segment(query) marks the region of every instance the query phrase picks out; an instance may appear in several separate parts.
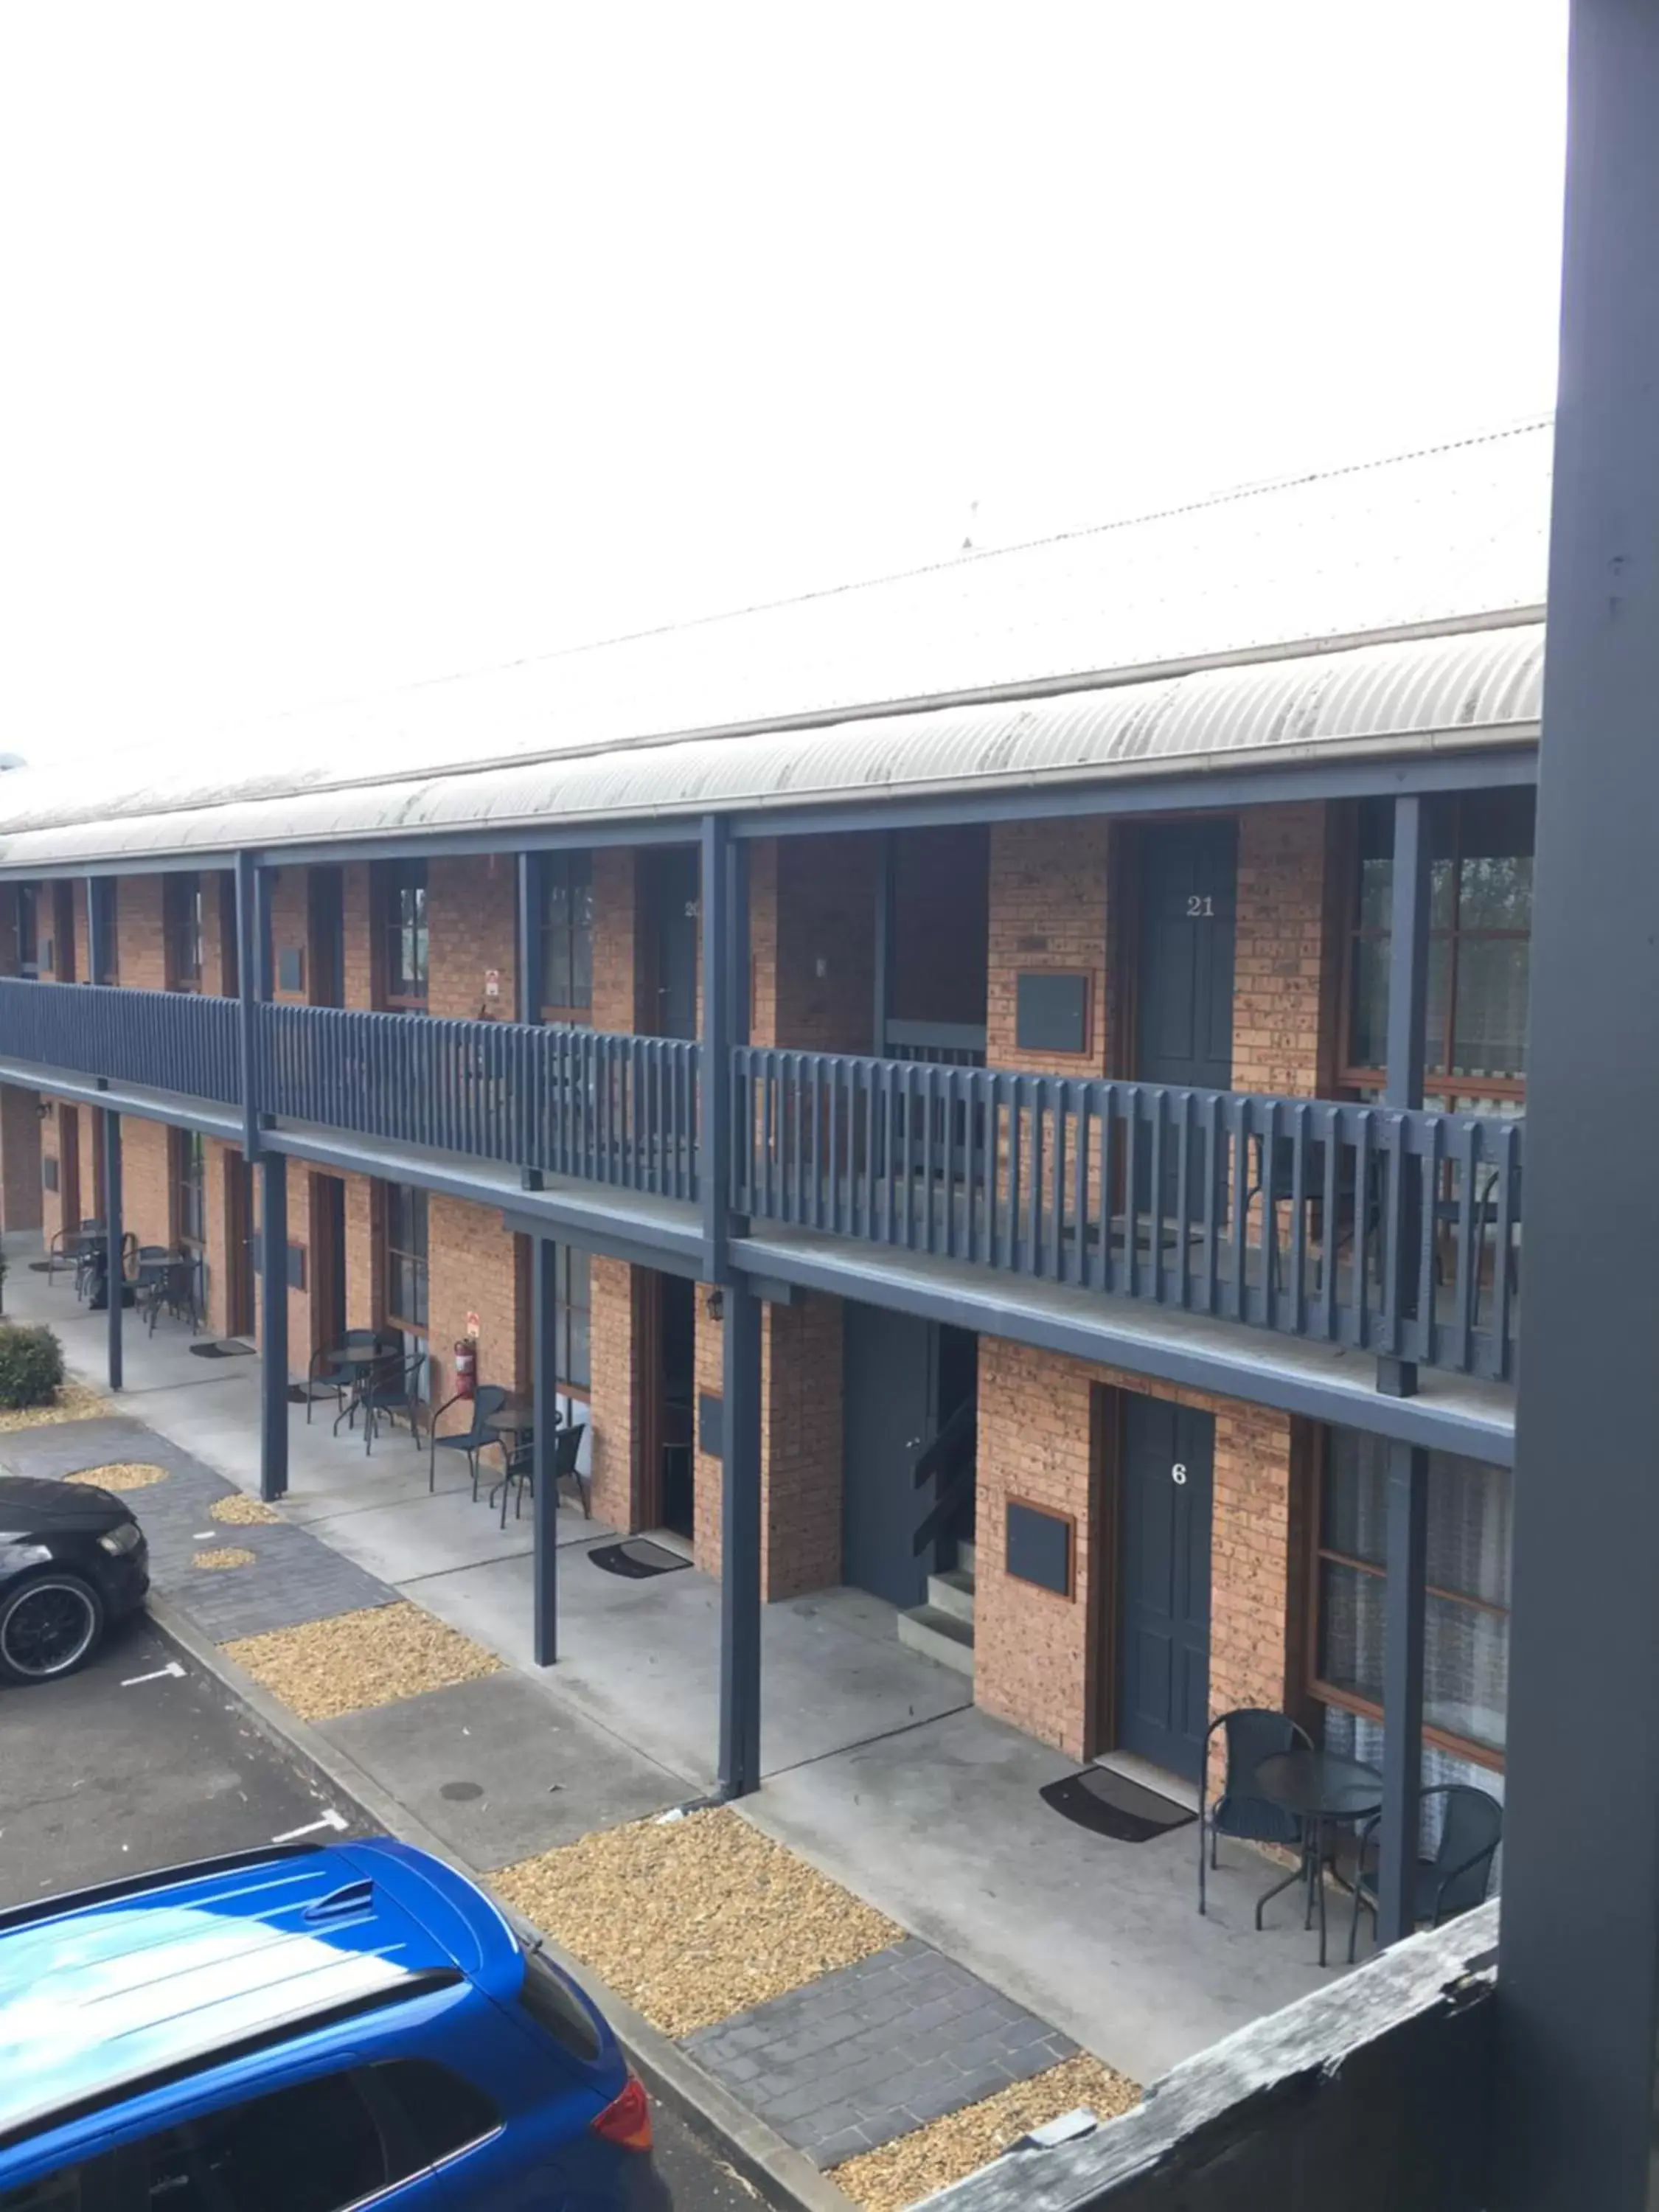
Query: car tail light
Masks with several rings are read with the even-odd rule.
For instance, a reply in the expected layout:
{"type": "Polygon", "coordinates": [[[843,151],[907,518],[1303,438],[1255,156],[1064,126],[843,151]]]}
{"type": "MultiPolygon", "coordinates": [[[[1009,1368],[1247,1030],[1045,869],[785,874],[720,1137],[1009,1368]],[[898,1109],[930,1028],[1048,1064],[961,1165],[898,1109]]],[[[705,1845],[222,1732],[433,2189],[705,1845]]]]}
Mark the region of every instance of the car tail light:
{"type": "Polygon", "coordinates": [[[623,2091],[591,2122],[591,2130],[612,2144],[635,2151],[647,2151],[652,2148],[653,2137],[651,2113],[645,2090],[637,2077],[630,2070],[623,2091]]]}

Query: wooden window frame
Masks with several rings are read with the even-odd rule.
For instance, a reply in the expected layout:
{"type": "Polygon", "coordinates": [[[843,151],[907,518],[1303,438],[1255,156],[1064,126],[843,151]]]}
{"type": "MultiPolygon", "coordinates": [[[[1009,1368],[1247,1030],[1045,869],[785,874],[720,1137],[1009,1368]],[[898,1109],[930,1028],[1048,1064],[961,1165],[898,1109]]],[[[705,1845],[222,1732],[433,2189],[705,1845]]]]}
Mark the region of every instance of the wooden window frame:
{"type": "Polygon", "coordinates": [[[428,1194],[422,1187],[384,1182],[380,1220],[381,1304],[386,1327],[424,1340],[429,1339],[431,1303],[428,1194]],[[421,1217],[420,1249],[404,1247],[394,1243],[394,1215],[400,1205],[399,1194],[419,1202],[421,1217]],[[400,1261],[407,1266],[420,1285],[425,1314],[419,1318],[398,1311],[392,1295],[400,1261]]]}
{"type": "Polygon", "coordinates": [[[428,1005],[430,977],[428,877],[426,861],[419,860],[380,861],[374,865],[372,878],[374,994],[376,1007],[381,1010],[426,1013],[428,1005]],[[404,925],[400,905],[405,890],[415,891],[420,900],[417,929],[426,949],[417,988],[392,988],[394,977],[402,984],[401,942],[404,925]]]}
{"type": "MultiPolygon", "coordinates": [[[[1337,862],[1338,895],[1335,925],[1338,933],[1335,1053],[1337,1086],[1347,1092],[1381,1091],[1387,1081],[1386,1068],[1356,1066],[1350,1059],[1360,942],[1388,938],[1387,928],[1363,927],[1358,919],[1362,866],[1359,852],[1360,801],[1352,801],[1341,809],[1337,862]]],[[[1458,925],[1455,903],[1460,901],[1464,794],[1457,793],[1438,802],[1451,808],[1455,826],[1453,847],[1454,918],[1450,927],[1432,929],[1430,940],[1447,940],[1450,945],[1444,1031],[1439,1044],[1444,1069],[1425,1068],[1425,1103],[1449,1109],[1455,1101],[1525,1103],[1526,1077],[1463,1079],[1451,1071],[1460,947],[1464,940],[1530,941],[1532,932],[1482,927],[1462,931],[1458,925]]]]}
{"type": "MultiPolygon", "coordinates": [[[[1363,1560],[1323,1544],[1322,1517],[1330,1443],[1329,1426],[1315,1423],[1308,1455],[1307,1553],[1304,1582],[1305,1636],[1304,1679],[1304,1696],[1315,1705],[1331,1706],[1383,1723],[1386,1717],[1382,1702],[1322,1679],[1319,1673],[1321,1566],[1327,1562],[1369,1575],[1386,1585],[1387,1565],[1363,1560]]],[[[1434,1726],[1425,1720],[1422,1741],[1451,1757],[1500,1774],[1506,1769],[1504,1751],[1434,1726]]],[[[1513,1608],[1434,1584],[1425,1584],[1425,1595],[1509,1619],[1513,1608]]]]}
{"type": "Polygon", "coordinates": [[[199,1132],[175,1127],[169,1130],[169,1196],[170,1241],[176,1250],[202,1253],[206,1249],[208,1240],[206,1141],[199,1132]],[[194,1229],[188,1224],[193,1211],[199,1224],[194,1229]],[[192,1163],[199,1172],[192,1174],[192,1163]]]}
{"type": "Polygon", "coordinates": [[[592,961],[595,932],[592,912],[592,850],[548,851],[542,858],[540,894],[541,908],[537,924],[539,933],[544,1002],[539,1011],[542,1021],[591,1027],[592,999],[592,961]],[[559,974],[574,975],[575,945],[581,927],[574,920],[555,924],[550,912],[554,891],[562,871],[568,898],[577,888],[577,863],[589,898],[589,917],[586,927],[588,941],[588,994],[585,1001],[570,994],[560,998],[549,987],[559,974]],[[556,965],[553,948],[556,940],[563,939],[566,957],[556,965]]]}
{"type": "Polygon", "coordinates": [[[163,931],[166,988],[174,992],[199,994],[204,988],[205,908],[200,872],[168,873],[162,877],[163,931]]]}
{"type": "Polygon", "coordinates": [[[590,1401],[592,1389],[592,1255],[584,1248],[556,1239],[559,1279],[557,1305],[561,1339],[556,1346],[555,1377],[559,1394],[586,1403],[590,1401]],[[585,1264],[586,1297],[574,1309],[587,1314],[587,1376],[579,1382],[570,1376],[570,1316],[574,1304],[568,1295],[574,1259],[579,1255],[585,1264]]]}

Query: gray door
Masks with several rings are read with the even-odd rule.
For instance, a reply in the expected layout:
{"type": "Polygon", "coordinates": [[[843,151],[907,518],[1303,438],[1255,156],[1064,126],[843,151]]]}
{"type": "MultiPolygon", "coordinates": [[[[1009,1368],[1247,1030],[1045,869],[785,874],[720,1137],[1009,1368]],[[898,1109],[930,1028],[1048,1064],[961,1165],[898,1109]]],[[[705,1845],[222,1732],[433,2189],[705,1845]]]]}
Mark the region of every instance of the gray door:
{"type": "Polygon", "coordinates": [[[930,1501],[913,1484],[916,1457],[937,1431],[938,1361],[936,1331],[918,1317],[849,1302],[844,1307],[844,1395],[843,1580],[903,1608],[922,1602],[928,1561],[915,1557],[912,1540],[930,1501]]]}
{"type": "Polygon", "coordinates": [[[1118,1736],[1121,1747],[1190,1779],[1198,1778],[1207,1721],[1211,1541],[1214,1434],[1213,1416],[1140,1395],[1125,1401],[1121,1483],[1121,1575],[1118,1610],[1118,1736]]]}
{"type": "Polygon", "coordinates": [[[1136,1074],[1143,1081],[1227,1091],[1231,1085],[1233,988],[1237,884],[1237,828],[1231,819],[1150,828],[1139,844],[1140,933],[1136,1074]]]}
{"type": "Polygon", "coordinates": [[[696,848],[672,848],[657,856],[654,880],[654,959],[657,1000],[655,1034],[668,1038],[694,1039],[697,1032],[696,977],[699,927],[699,854],[696,848]]]}

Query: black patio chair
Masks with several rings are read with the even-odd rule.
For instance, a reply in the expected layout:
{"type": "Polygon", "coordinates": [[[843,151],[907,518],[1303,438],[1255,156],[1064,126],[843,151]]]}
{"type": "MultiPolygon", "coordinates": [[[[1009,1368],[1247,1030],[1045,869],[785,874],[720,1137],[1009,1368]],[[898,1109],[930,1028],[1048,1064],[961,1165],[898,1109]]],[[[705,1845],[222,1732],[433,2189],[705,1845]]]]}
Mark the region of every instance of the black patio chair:
{"type": "Polygon", "coordinates": [[[472,1419],[468,1429],[441,1436],[436,1431],[440,1418],[453,1406],[468,1401],[458,1395],[441,1406],[430,1417],[428,1491],[435,1490],[435,1454],[438,1448],[465,1454],[471,1477],[473,1500],[477,1499],[479,1450],[498,1440],[499,1431],[486,1425],[489,1415],[499,1412],[507,1403],[511,1393],[503,1386],[479,1385],[471,1398],[472,1419]]]}
{"type": "Polygon", "coordinates": [[[158,1320],[164,1311],[173,1318],[188,1321],[193,1331],[199,1329],[198,1264],[195,1259],[170,1257],[146,1264],[141,1257],[138,1272],[137,1298],[139,1308],[147,1321],[148,1334],[153,1337],[158,1320]]]}
{"type": "MultiPolygon", "coordinates": [[[[490,1502],[501,1495],[501,1527],[505,1528],[508,1491],[515,1488],[514,1518],[520,1517],[525,1492],[533,1493],[535,1478],[533,1439],[527,1431],[507,1456],[502,1480],[489,1493],[490,1502]]],[[[568,1480],[574,1483],[585,1517],[591,1517],[589,1487],[578,1471],[577,1462],[586,1424],[573,1423],[561,1427],[555,1436],[553,1474],[556,1498],[558,1482],[568,1480]]]]}
{"type": "Polygon", "coordinates": [[[1199,1911],[1206,1913],[1206,1832],[1209,1869],[1218,1866],[1217,1847],[1219,1836],[1300,1850],[1304,1838],[1301,1819],[1250,1791],[1255,1771],[1264,1759],[1299,1747],[1313,1748],[1309,1733],[1284,1713],[1266,1709],[1237,1709],[1218,1716],[1206,1730],[1200,1775],[1199,1838],[1199,1911]],[[1224,1731],[1226,1764],[1222,1791],[1212,1806],[1207,1802],[1210,1742],[1218,1729],[1224,1731]]]}
{"type": "MultiPolygon", "coordinates": [[[[1487,1895],[1495,1856],[1502,1838],[1503,1808],[1491,1794],[1467,1784],[1435,1784],[1421,1792],[1422,1802],[1442,1798],[1444,1807],[1439,1840],[1432,1858],[1417,1858],[1414,1872],[1413,1924],[1438,1925],[1482,1904],[1487,1895]]],[[[1361,1906],[1376,1916],[1379,1875],[1375,1859],[1368,1865],[1367,1852],[1382,1819],[1379,1813],[1364,1824],[1358,1833],[1348,1955],[1350,1964],[1355,1960],[1361,1906]]]]}
{"type": "Polygon", "coordinates": [[[419,1449],[420,1385],[427,1362],[424,1353],[411,1356],[391,1355],[370,1370],[370,1380],[359,1396],[363,1413],[366,1456],[371,1453],[375,1432],[382,1419],[391,1423],[400,1418],[408,1420],[412,1443],[419,1449]]]}
{"type": "Polygon", "coordinates": [[[376,1328],[348,1328],[339,1344],[314,1351],[308,1364],[307,1384],[307,1421],[309,1425],[314,1398],[319,1393],[332,1394],[336,1406],[336,1429],[341,1418],[352,1410],[349,1396],[367,1377],[364,1368],[343,1362],[341,1355],[345,1349],[380,1350],[391,1354],[397,1347],[376,1328]]]}

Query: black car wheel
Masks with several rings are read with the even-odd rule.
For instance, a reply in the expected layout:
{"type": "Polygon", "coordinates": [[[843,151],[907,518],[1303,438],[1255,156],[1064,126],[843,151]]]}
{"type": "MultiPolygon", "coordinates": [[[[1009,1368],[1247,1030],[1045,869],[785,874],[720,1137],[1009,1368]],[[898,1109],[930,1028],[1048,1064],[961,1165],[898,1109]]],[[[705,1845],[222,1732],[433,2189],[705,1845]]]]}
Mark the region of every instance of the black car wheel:
{"type": "Polygon", "coordinates": [[[0,1677],[21,1683],[45,1680],[68,1674],[83,1663],[98,1644],[104,1624],[104,1605],[95,1588],[76,1575],[55,1571],[32,1577],[0,1599],[0,1677]]]}

